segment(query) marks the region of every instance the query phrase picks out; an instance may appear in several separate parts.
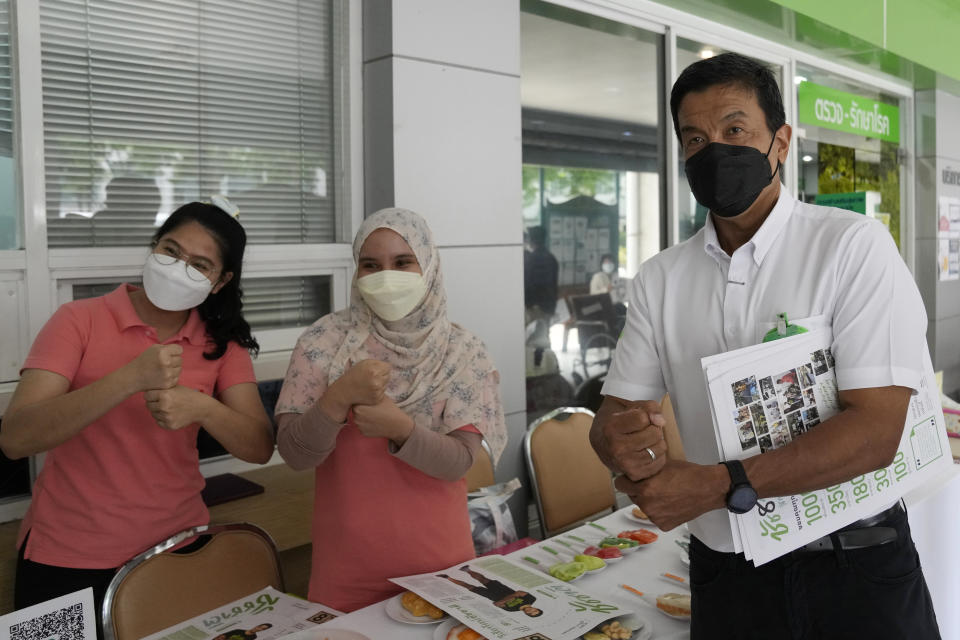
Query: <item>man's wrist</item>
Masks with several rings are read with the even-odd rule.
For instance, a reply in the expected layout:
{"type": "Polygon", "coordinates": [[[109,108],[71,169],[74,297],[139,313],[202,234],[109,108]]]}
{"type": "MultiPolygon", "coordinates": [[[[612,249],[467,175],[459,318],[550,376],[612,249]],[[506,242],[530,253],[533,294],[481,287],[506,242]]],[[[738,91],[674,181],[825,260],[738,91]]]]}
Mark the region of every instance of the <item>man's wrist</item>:
{"type": "Polygon", "coordinates": [[[705,498],[708,506],[707,511],[719,509],[726,509],[726,497],[730,487],[730,476],[725,466],[721,464],[703,465],[704,474],[705,476],[702,485],[705,489],[706,493],[705,498]]]}

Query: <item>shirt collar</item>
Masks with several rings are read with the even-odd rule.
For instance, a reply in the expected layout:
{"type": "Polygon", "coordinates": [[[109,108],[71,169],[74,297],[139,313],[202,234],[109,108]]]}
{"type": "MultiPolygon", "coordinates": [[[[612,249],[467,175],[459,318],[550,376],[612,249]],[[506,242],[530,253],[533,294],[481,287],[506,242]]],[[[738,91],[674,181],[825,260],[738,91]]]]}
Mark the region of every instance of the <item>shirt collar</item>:
{"type": "MultiPolygon", "coordinates": [[[[131,284],[122,284],[118,288],[104,296],[105,304],[117,323],[117,327],[121,332],[132,327],[144,327],[148,326],[138,315],[128,294],[139,289],[131,284]]],[[[185,340],[195,345],[206,345],[208,339],[205,326],[196,309],[191,309],[187,320],[177,334],[166,342],[177,342],[185,340]]]]}
{"type": "MultiPolygon", "coordinates": [[[[751,246],[755,264],[759,267],[766,255],[785,227],[793,211],[796,201],[786,186],[781,184],[780,191],[777,202],[761,226],[747,244],[751,246]]],[[[729,257],[720,245],[712,215],[708,214],[704,229],[704,250],[716,260],[724,260],[729,261],[729,257]]]]}

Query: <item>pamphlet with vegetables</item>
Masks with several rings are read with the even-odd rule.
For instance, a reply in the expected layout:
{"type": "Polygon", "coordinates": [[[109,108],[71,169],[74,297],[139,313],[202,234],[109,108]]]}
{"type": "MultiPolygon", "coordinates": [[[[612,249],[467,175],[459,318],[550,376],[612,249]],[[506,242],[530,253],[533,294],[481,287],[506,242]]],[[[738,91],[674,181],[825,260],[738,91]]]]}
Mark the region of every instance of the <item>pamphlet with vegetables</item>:
{"type": "MultiPolygon", "coordinates": [[[[832,351],[832,333],[827,326],[796,335],[702,359],[720,451],[724,459],[742,459],[783,446],[818,426],[841,410],[832,351]]],[[[889,507],[906,492],[948,468],[952,462],[937,387],[929,355],[925,352],[925,368],[920,389],[911,397],[900,445],[891,465],[828,488],[797,495],[761,499],[755,508],[744,515],[730,515],[735,547],[758,566],[851,523],[889,507]]]]}
{"type": "Polygon", "coordinates": [[[579,589],[576,584],[559,579],[505,556],[493,555],[475,559],[439,572],[394,578],[393,582],[418,595],[490,640],[514,640],[535,636],[544,640],[569,640],[580,638],[609,619],[631,613],[615,603],[579,589]]]}
{"type": "Polygon", "coordinates": [[[210,639],[227,640],[270,640],[311,628],[344,614],[325,606],[282,593],[271,587],[267,588],[146,637],[142,640],[206,640],[210,639]]]}

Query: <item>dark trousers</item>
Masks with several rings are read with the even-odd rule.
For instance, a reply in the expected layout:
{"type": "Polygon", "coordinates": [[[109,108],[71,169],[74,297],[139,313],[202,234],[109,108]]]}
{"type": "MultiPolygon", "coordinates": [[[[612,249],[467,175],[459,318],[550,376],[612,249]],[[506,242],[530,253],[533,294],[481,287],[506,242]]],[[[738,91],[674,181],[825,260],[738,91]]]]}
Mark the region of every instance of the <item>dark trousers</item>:
{"type": "MultiPolygon", "coordinates": [[[[14,596],[14,608],[20,609],[87,588],[91,586],[93,590],[98,637],[102,638],[102,605],[106,591],[118,569],[82,569],[54,566],[35,562],[24,558],[24,551],[29,535],[29,531],[19,550],[16,569],[14,596]]],[[[202,547],[208,540],[210,536],[201,536],[171,553],[189,553],[202,547]]]]}
{"type": "Polygon", "coordinates": [[[93,587],[96,620],[98,637],[102,637],[102,627],[101,610],[105,592],[117,569],[80,569],[61,567],[37,563],[24,558],[25,539],[19,550],[16,568],[14,599],[14,609],[20,609],[81,590],[89,587],[93,587]]]}
{"type": "Polygon", "coordinates": [[[712,550],[693,537],[690,546],[690,580],[692,596],[691,640],[866,640],[939,640],[940,636],[931,600],[911,536],[906,513],[902,510],[878,525],[897,528],[899,538],[892,543],[860,549],[807,552],[794,552],[758,567],[745,560],[743,554],[721,553],[712,550]]]}

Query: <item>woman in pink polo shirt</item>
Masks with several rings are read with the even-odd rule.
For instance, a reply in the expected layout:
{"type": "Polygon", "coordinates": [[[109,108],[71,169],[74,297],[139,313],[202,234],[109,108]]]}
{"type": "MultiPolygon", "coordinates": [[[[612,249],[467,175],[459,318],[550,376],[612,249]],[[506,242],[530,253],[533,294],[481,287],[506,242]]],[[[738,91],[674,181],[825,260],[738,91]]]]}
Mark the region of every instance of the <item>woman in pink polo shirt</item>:
{"type": "Polygon", "coordinates": [[[106,296],[67,303],[59,308],[39,333],[21,372],[21,379],[3,419],[0,446],[11,459],[48,452],[20,531],[14,606],[20,608],[92,585],[98,606],[116,569],[131,557],[185,528],[208,523],[208,513],[200,494],[205,483],[198,469],[197,433],[201,425],[232,454],[247,461],[263,463],[273,454],[272,431],[258,394],[249,351],[258,347],[241,312],[240,274],[246,236],[238,220],[215,205],[194,202],[177,209],[156,233],[143,270],[143,289],[124,284],[106,296]]]}
{"type": "Polygon", "coordinates": [[[353,243],[357,270],[348,309],[320,318],[297,342],[278,402],[278,449],[291,468],[316,468],[312,561],[309,599],[348,612],[401,591],[388,578],[444,568],[474,557],[464,477],[485,437],[497,459],[507,440],[499,390],[499,376],[480,339],[448,320],[438,252],[425,221],[410,211],[386,208],[365,219],[353,243]]]}

